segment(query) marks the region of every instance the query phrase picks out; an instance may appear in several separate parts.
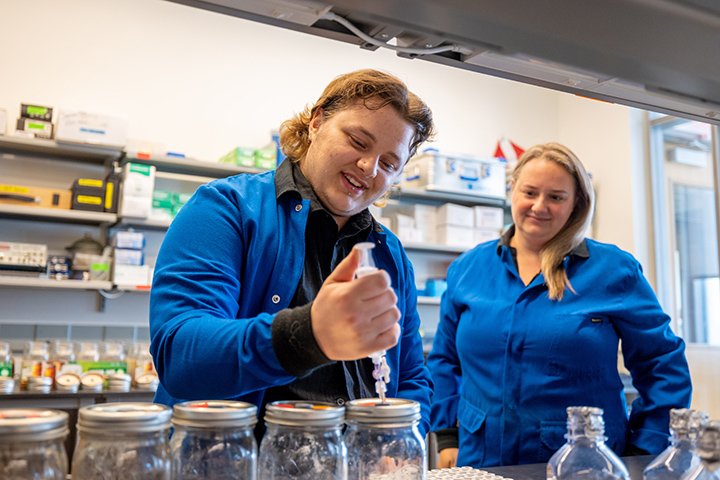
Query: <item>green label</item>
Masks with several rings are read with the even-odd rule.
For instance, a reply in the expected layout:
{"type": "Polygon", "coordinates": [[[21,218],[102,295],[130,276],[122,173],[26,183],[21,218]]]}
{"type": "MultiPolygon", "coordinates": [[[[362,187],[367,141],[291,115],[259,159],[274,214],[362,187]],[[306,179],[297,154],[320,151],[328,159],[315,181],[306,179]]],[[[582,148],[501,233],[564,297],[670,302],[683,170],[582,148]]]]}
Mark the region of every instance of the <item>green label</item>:
{"type": "Polygon", "coordinates": [[[9,362],[0,362],[0,376],[11,377],[13,376],[13,364],[9,362]]]}
{"type": "Polygon", "coordinates": [[[134,163],[130,163],[130,172],[138,173],[146,176],[150,176],[151,170],[151,166],[147,165],[143,165],[134,163]]]}
{"type": "Polygon", "coordinates": [[[46,115],[48,111],[47,107],[29,105],[27,107],[27,111],[29,114],[36,115],[46,115]]]}
{"type": "Polygon", "coordinates": [[[119,361],[87,361],[81,360],[77,362],[82,368],[83,372],[89,372],[89,371],[102,373],[106,375],[116,373],[127,373],[127,363],[119,361]]]}
{"type": "Polygon", "coordinates": [[[45,130],[46,126],[45,124],[41,123],[28,122],[27,125],[29,129],[41,130],[45,130]]]}

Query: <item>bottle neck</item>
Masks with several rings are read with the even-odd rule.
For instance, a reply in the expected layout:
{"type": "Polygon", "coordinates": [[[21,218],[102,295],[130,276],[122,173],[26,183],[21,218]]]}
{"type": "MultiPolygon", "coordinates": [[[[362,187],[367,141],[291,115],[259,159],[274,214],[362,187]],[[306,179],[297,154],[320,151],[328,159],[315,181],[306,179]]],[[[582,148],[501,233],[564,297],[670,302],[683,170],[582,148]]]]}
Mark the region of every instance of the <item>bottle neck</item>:
{"type": "Polygon", "coordinates": [[[602,417],[602,413],[598,413],[596,409],[582,407],[569,411],[567,424],[568,430],[566,437],[569,443],[586,442],[600,443],[605,441],[604,430],[604,422],[602,417]]]}

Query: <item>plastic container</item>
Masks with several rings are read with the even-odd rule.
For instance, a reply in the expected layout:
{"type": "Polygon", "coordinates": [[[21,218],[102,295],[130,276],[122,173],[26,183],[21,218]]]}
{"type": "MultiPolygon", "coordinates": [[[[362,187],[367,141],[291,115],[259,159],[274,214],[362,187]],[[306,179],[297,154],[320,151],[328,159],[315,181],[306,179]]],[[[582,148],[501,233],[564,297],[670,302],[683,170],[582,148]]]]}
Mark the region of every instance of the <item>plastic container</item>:
{"type": "Polygon", "coordinates": [[[720,421],[714,421],[703,425],[697,444],[697,453],[701,460],[700,464],[683,476],[681,480],[720,480],[720,421]]]}
{"type": "Polygon", "coordinates": [[[173,461],[173,475],[176,480],[198,480],[202,479],[227,480],[239,479],[252,480],[256,479],[257,459],[257,446],[253,431],[257,418],[257,408],[249,403],[232,401],[192,401],[176,404],[173,408],[173,419],[174,432],[170,443],[173,461]]]}
{"type": "Polygon", "coordinates": [[[37,409],[0,409],[0,479],[25,480],[65,480],[68,469],[67,454],[64,445],[64,440],[68,433],[68,414],[62,411],[37,409]]]}
{"type": "Polygon", "coordinates": [[[700,459],[697,455],[695,445],[701,426],[707,422],[707,414],[689,409],[671,409],[670,414],[670,421],[669,425],[671,434],[670,445],[647,465],[643,473],[644,480],[677,480],[700,463],[700,459]]]}
{"type": "Polygon", "coordinates": [[[421,416],[419,403],[411,400],[389,398],[382,402],[378,399],[368,399],[354,400],[346,403],[346,420],[347,428],[343,437],[348,451],[348,479],[364,480],[384,478],[391,478],[399,480],[420,480],[425,478],[427,461],[426,445],[417,428],[421,416]]]}
{"type": "Polygon", "coordinates": [[[267,429],[261,443],[258,462],[258,478],[262,480],[345,480],[347,471],[347,453],[341,433],[345,408],[329,403],[297,401],[277,401],[267,405],[264,419],[267,429]]]}
{"type": "Polygon", "coordinates": [[[603,410],[599,408],[581,406],[581,407],[567,407],[567,422],[568,432],[565,436],[567,443],[560,448],[549,460],[547,466],[547,480],[631,480],[626,467],[613,451],[605,445],[603,410]]]}
{"type": "Polygon", "coordinates": [[[108,403],[84,407],[79,410],[77,429],[78,437],[72,464],[73,480],[168,480],[172,479],[171,468],[171,458],[168,439],[172,410],[164,405],[148,403],[108,403]]]}

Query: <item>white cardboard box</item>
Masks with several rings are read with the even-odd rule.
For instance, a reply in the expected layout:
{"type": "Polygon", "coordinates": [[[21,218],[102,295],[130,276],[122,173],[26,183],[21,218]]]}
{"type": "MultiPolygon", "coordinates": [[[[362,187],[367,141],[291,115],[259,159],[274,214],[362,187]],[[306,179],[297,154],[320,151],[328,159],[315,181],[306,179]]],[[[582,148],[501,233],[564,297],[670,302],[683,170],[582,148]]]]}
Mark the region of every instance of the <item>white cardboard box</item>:
{"type": "Polygon", "coordinates": [[[446,203],[439,207],[437,213],[437,225],[451,225],[472,228],[474,225],[474,212],[473,207],[469,207],[450,203],[446,203]]]}
{"type": "Polygon", "coordinates": [[[124,147],[127,142],[127,119],[101,114],[70,110],[59,110],[55,135],[56,140],[101,145],[124,147]]]}
{"type": "Polygon", "coordinates": [[[474,244],[478,244],[493,240],[494,240],[500,237],[500,230],[498,229],[474,228],[473,232],[474,240],[474,244]]]}
{"type": "Polygon", "coordinates": [[[437,243],[450,246],[454,246],[470,248],[475,245],[474,232],[474,228],[444,224],[437,227],[436,236],[437,243]]]}
{"type": "Polygon", "coordinates": [[[474,218],[475,216],[474,226],[478,228],[482,228],[495,229],[499,230],[503,228],[504,222],[504,212],[502,208],[485,206],[474,206],[474,218]]]}
{"type": "Polygon", "coordinates": [[[149,218],[152,208],[152,197],[154,186],[156,166],[132,163],[126,163],[123,168],[118,214],[121,216],[140,218],[149,218]]]}
{"type": "Polygon", "coordinates": [[[147,265],[121,265],[115,264],[113,270],[113,283],[119,286],[144,286],[149,285],[149,279],[150,267],[147,265]]]}

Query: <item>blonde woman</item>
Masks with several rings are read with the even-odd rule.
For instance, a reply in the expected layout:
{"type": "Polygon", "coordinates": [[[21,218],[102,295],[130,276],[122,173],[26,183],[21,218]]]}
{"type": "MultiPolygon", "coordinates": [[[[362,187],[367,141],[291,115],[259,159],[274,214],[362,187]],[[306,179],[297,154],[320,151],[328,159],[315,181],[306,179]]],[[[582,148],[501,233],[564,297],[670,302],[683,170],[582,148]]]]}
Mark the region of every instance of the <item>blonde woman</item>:
{"type": "Polygon", "coordinates": [[[483,243],[458,258],[448,269],[448,289],[442,300],[440,322],[428,363],[435,384],[432,412],[432,430],[437,433],[441,467],[468,465],[476,467],[544,462],[565,442],[566,406],[593,406],[603,408],[608,445],[619,454],[658,453],[667,447],[669,410],[690,405],[691,384],[682,340],[675,336],[638,262],[626,251],[584,237],[592,216],[594,197],[589,175],[575,154],[563,145],[550,143],[529,148],[519,160],[512,176],[512,225],[499,240],[483,243]],[[617,365],[618,344],[621,340],[624,359],[639,395],[629,416],[617,365]]]}

